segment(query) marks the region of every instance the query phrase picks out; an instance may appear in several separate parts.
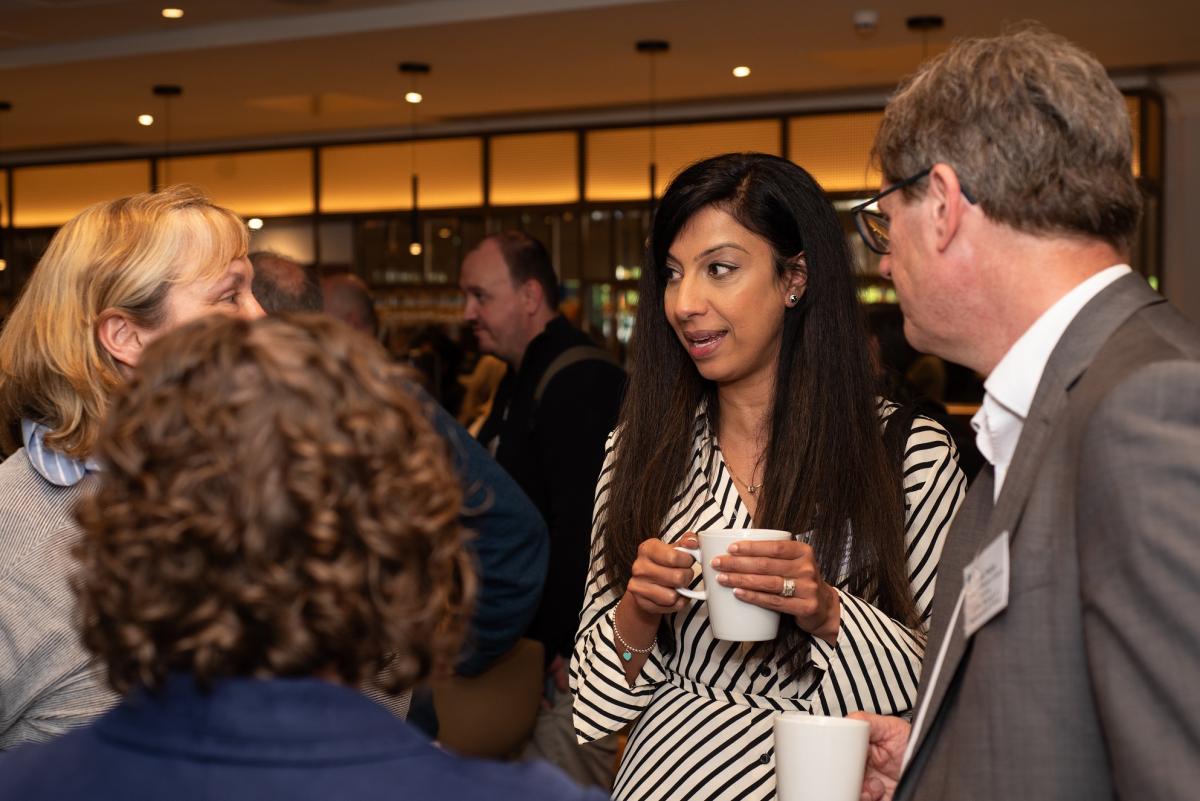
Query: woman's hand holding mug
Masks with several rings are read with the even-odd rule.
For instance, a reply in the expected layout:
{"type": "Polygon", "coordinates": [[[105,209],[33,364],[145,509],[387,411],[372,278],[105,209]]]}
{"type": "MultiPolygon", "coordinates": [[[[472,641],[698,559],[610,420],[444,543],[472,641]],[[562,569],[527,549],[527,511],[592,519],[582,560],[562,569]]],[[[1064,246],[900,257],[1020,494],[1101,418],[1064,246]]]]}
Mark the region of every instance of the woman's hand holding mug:
{"type": "Polygon", "coordinates": [[[658,538],[645,539],[639,546],[638,555],[632,566],[632,576],[627,586],[627,592],[633,598],[639,611],[645,616],[675,613],[685,608],[688,602],[678,594],[675,587],[688,586],[693,578],[693,558],[686,553],[679,551],[679,547],[695,548],[698,543],[695,533],[689,532],[683,535],[677,543],[669,544],[658,538]]]}
{"type": "Polygon", "coordinates": [[[832,644],[836,644],[840,621],[840,599],[835,588],[823,581],[813,550],[807,543],[795,539],[770,541],[745,540],[732,543],[728,549],[728,555],[715,558],[711,564],[718,572],[717,581],[724,586],[734,588],[734,595],[742,601],[785,614],[792,615],[801,629],[832,644]]]}

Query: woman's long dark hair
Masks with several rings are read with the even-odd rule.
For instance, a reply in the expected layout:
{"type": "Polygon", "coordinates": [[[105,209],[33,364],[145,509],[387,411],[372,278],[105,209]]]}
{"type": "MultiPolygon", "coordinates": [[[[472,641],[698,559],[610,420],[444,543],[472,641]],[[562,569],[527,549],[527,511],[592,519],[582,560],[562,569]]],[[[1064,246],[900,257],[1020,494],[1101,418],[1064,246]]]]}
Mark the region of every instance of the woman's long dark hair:
{"type": "MultiPolygon", "coordinates": [[[[667,253],[682,228],[701,210],[712,205],[732,215],[741,225],[767,240],[773,248],[778,276],[786,276],[790,260],[803,252],[807,266],[807,287],[798,306],[785,311],[764,468],[764,485],[755,516],[756,526],[813,533],[812,542],[823,578],[833,584],[844,578],[849,591],[872,602],[892,617],[915,627],[918,620],[907,577],[901,478],[885,451],[868,350],[850,255],[836,214],[817,183],[806,171],[786,160],[762,153],[720,155],[691,165],[672,181],[661,201],[653,222],[647,265],[640,280],[640,306],[630,342],[630,378],[620,418],[619,439],[604,532],[607,577],[619,589],[627,585],[640,541],[667,533],[661,529],[686,477],[698,408],[706,400],[711,432],[720,430],[716,385],[702,378],[663,314],[667,253]]],[[[785,615],[775,654],[798,667],[806,651],[807,636],[785,615]]]]}

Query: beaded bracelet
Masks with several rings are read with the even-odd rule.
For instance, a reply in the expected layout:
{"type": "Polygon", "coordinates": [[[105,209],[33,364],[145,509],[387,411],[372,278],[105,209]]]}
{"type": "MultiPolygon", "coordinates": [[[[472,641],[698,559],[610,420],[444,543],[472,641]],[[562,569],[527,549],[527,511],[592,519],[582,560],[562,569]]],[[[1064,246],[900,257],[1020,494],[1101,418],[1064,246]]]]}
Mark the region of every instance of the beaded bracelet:
{"type": "Polygon", "coordinates": [[[634,647],[628,644],[621,635],[617,626],[617,612],[624,599],[622,596],[614,610],[612,622],[614,635],[617,642],[623,649],[621,655],[623,660],[627,662],[631,661],[633,653],[642,654],[650,654],[656,646],[657,642],[657,636],[655,636],[649,646],[643,649],[634,647]]]}

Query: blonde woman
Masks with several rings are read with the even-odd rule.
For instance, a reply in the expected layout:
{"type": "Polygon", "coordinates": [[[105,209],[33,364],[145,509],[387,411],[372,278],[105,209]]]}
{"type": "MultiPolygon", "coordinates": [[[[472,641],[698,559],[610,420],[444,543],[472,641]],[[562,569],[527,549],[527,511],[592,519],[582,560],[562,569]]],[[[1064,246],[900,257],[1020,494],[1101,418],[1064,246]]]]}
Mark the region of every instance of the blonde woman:
{"type": "Polygon", "coordinates": [[[0,749],[49,739],[94,718],[115,702],[79,642],[68,578],[75,568],[69,552],[80,535],[71,513],[77,499],[89,491],[97,465],[90,457],[111,395],[137,363],[144,347],[164,332],[205,314],[220,313],[254,319],[263,313],[249,290],[253,272],[246,258],[248,239],[244,224],[233,212],[214,205],[195,188],[179,186],[93,205],[58,230],[0,335],[0,434],[12,455],[0,465],[0,749]]]}

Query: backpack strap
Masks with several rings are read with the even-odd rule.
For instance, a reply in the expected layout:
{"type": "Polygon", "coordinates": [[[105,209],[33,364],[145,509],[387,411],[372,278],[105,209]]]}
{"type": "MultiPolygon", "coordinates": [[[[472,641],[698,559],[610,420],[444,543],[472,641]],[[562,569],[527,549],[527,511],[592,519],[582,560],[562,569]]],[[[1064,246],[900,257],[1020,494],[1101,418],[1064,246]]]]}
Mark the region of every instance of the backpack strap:
{"type": "Polygon", "coordinates": [[[537,384],[533,396],[533,401],[535,410],[540,404],[541,399],[552,380],[561,372],[568,367],[580,362],[589,361],[604,362],[620,368],[618,360],[606,350],[594,345],[578,345],[567,349],[558,355],[549,365],[537,384]]]}

